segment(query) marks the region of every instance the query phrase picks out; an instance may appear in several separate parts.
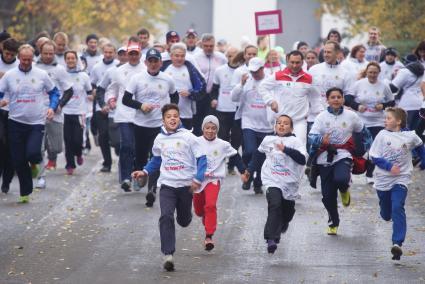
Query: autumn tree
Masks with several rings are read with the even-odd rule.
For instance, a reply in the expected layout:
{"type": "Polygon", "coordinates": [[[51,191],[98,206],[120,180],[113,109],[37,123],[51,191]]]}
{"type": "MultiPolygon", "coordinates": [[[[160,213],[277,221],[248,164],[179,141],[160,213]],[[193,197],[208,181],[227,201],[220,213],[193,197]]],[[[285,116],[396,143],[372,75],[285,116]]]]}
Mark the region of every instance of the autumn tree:
{"type": "Polygon", "coordinates": [[[88,33],[96,33],[118,39],[125,35],[133,34],[142,26],[154,31],[158,23],[167,23],[171,14],[179,7],[171,0],[80,0],[21,0],[16,2],[13,15],[8,30],[20,39],[29,39],[35,36],[39,32],[43,30],[53,33],[61,30],[70,34],[84,36],[88,33]]]}
{"type": "Polygon", "coordinates": [[[424,15],[425,11],[425,1],[421,0],[319,0],[321,3],[321,14],[328,13],[338,16],[346,20],[349,25],[348,34],[353,36],[367,31],[369,26],[377,26],[381,31],[381,38],[385,44],[397,46],[401,49],[405,49],[409,46],[414,45],[418,42],[425,39],[425,19],[424,15]]]}

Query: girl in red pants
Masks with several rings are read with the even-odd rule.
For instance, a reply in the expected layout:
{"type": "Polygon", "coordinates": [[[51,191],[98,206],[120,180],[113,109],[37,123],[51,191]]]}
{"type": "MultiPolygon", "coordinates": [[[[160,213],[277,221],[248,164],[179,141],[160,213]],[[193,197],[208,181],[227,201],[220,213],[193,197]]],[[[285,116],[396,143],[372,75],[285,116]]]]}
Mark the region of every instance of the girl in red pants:
{"type": "Polygon", "coordinates": [[[225,176],[225,166],[226,158],[230,158],[237,167],[240,173],[244,173],[245,169],[240,156],[230,143],[221,139],[217,138],[219,123],[217,117],[210,115],[205,117],[202,126],[203,136],[197,138],[202,149],[202,153],[205,153],[207,157],[207,169],[205,173],[205,179],[199,190],[194,193],[193,200],[194,209],[197,216],[202,217],[202,221],[205,227],[206,236],[205,239],[205,250],[209,251],[214,248],[214,244],[212,237],[216,229],[217,219],[217,212],[216,205],[221,183],[225,176]]]}

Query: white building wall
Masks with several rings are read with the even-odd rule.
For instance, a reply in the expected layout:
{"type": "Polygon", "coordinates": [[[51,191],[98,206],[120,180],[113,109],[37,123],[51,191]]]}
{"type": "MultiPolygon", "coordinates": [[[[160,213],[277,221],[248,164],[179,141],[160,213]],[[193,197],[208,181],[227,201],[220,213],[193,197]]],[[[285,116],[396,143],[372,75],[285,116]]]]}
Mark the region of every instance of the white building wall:
{"type": "MultiPolygon", "coordinates": [[[[217,39],[226,39],[233,46],[240,47],[242,37],[248,37],[253,44],[256,44],[255,21],[255,12],[271,10],[275,10],[277,6],[277,0],[213,0],[213,32],[217,39]]],[[[274,36],[271,37],[272,45],[274,45],[274,36]]]]}

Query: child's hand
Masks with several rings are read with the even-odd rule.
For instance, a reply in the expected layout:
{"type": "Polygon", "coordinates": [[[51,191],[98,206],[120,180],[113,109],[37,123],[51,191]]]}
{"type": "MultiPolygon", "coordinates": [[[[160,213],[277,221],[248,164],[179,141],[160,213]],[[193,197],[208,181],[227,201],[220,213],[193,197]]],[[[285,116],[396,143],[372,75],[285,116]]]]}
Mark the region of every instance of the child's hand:
{"type": "Polygon", "coordinates": [[[278,150],[283,152],[285,148],[285,144],[284,146],[283,142],[279,143],[281,144],[275,144],[277,149],[278,149],[278,150]]]}
{"type": "Polygon", "coordinates": [[[201,186],[202,185],[194,181],[193,180],[190,188],[190,191],[193,193],[200,189],[201,186]]]}
{"type": "Polygon", "coordinates": [[[241,179],[243,183],[247,183],[248,182],[250,177],[250,173],[246,170],[241,176],[241,179]]]}
{"type": "Polygon", "coordinates": [[[399,175],[400,173],[400,169],[397,165],[393,165],[395,166],[392,166],[391,171],[390,171],[392,175],[399,175]]]}
{"type": "Polygon", "coordinates": [[[137,179],[147,176],[146,172],[142,171],[133,171],[131,175],[133,179],[137,179]]]}

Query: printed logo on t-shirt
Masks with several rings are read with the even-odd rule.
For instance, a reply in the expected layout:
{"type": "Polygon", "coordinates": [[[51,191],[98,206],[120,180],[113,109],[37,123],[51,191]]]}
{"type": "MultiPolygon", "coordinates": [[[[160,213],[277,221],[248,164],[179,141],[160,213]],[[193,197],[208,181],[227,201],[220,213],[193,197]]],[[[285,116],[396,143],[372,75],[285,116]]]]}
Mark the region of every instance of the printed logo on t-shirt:
{"type": "Polygon", "coordinates": [[[184,169],[185,167],[183,162],[182,161],[184,157],[184,155],[181,151],[177,151],[173,149],[167,149],[163,152],[166,159],[161,160],[162,161],[164,165],[164,169],[168,171],[179,171],[184,169]]]}
{"type": "Polygon", "coordinates": [[[272,175],[286,176],[290,176],[290,172],[288,168],[284,165],[281,163],[282,159],[282,157],[277,155],[275,156],[273,156],[272,161],[272,170],[271,168],[272,175]]]}

